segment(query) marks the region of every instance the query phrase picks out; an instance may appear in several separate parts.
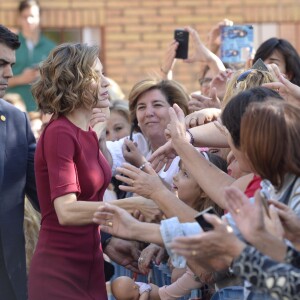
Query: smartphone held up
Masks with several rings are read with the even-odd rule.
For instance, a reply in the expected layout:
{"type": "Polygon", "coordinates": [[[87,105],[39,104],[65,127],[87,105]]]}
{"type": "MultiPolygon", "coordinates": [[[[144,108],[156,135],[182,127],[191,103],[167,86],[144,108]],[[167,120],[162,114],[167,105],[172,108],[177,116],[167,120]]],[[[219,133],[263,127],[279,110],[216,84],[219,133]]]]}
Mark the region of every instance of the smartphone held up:
{"type": "Polygon", "coordinates": [[[214,214],[218,216],[220,216],[219,215],[215,209],[211,206],[206,209],[198,213],[195,217],[195,219],[201,227],[204,232],[208,231],[213,229],[213,228],[212,224],[211,224],[205,220],[204,215],[205,214],[214,214]]]}
{"type": "Polygon", "coordinates": [[[185,30],[181,29],[176,29],[174,32],[174,38],[179,44],[177,49],[176,52],[175,58],[182,59],[187,59],[188,57],[188,52],[189,36],[189,32],[185,30]]]}

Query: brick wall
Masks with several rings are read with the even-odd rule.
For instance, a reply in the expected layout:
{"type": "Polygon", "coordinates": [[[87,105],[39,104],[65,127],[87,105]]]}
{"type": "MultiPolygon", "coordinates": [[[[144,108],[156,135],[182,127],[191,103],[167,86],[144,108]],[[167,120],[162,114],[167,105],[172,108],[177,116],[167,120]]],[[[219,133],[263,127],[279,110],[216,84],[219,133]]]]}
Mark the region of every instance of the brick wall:
{"type": "MultiPolygon", "coordinates": [[[[278,23],[279,36],[288,39],[300,51],[300,38],[297,34],[300,28],[300,0],[294,0],[164,0],[48,0],[39,0],[43,10],[42,23],[43,27],[52,28],[95,26],[102,26],[105,32],[104,39],[105,62],[107,75],[116,80],[127,94],[133,84],[138,80],[155,73],[159,68],[161,58],[168,44],[172,39],[173,29],[190,25],[198,30],[203,40],[205,41],[207,32],[211,26],[225,18],[231,19],[236,23],[278,23]]],[[[198,65],[189,65],[178,61],[175,67],[174,78],[184,84],[189,91],[197,89],[198,65]]],[[[0,23],[10,27],[17,27],[15,10],[18,4],[18,0],[0,0],[0,23]]]]}

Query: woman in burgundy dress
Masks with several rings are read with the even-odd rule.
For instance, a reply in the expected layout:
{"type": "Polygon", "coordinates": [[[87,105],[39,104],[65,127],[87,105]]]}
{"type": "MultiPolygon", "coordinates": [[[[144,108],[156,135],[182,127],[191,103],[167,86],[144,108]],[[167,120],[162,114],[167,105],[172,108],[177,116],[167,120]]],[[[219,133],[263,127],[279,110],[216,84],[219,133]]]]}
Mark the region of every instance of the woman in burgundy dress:
{"type": "Polygon", "coordinates": [[[111,179],[111,169],[99,149],[97,135],[89,126],[93,107],[107,108],[109,104],[107,88],[109,84],[102,71],[102,65],[98,57],[98,47],[79,44],[64,44],[55,48],[40,68],[41,76],[40,80],[34,84],[33,92],[40,110],[44,112],[53,113],[53,117],[38,141],[35,158],[35,167],[37,187],[42,216],[41,227],[37,247],[32,260],[29,277],[29,300],[80,299],[107,299],[103,267],[103,257],[100,245],[100,237],[97,225],[92,222],[93,215],[102,200],[103,194],[111,179]]]}

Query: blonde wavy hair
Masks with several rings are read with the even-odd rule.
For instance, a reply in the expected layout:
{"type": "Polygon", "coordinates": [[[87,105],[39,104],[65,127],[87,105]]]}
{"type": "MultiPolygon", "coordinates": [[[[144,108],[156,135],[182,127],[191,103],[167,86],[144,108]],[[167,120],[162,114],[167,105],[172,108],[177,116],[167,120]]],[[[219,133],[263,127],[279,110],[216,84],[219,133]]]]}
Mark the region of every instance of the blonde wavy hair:
{"type": "Polygon", "coordinates": [[[230,79],[227,83],[226,90],[222,103],[222,110],[234,96],[243,91],[251,88],[260,86],[265,83],[273,82],[276,80],[275,79],[271,72],[258,70],[257,69],[254,69],[250,70],[246,70],[238,71],[232,75],[230,79]],[[247,72],[250,71],[248,75],[246,75],[245,79],[238,82],[237,81],[239,77],[240,76],[245,72],[247,72]]]}
{"type": "Polygon", "coordinates": [[[40,111],[52,114],[56,116],[69,113],[80,107],[91,108],[97,104],[99,88],[98,83],[101,77],[94,71],[93,67],[98,57],[99,51],[98,46],[89,46],[85,44],[64,43],[52,50],[48,57],[40,66],[40,78],[32,87],[32,92],[40,111]]]}

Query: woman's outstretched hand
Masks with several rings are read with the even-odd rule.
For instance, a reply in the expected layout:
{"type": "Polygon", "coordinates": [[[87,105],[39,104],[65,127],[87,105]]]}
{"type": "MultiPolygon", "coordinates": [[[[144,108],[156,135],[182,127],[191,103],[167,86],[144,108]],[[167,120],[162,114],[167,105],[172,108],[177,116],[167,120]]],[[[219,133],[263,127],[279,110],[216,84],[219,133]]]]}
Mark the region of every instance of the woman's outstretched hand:
{"type": "Polygon", "coordinates": [[[117,179],[127,184],[128,185],[119,185],[119,188],[124,191],[129,192],[135,193],[146,198],[151,199],[155,198],[153,194],[160,191],[164,186],[160,178],[155,171],[151,166],[150,163],[145,163],[143,169],[143,170],[125,162],[122,166],[117,168],[118,175],[115,175],[117,179]]]}
{"type": "Polygon", "coordinates": [[[180,145],[183,142],[189,142],[189,138],[187,135],[185,121],[185,116],[181,108],[176,104],[174,104],[173,107],[169,108],[170,123],[167,126],[167,133],[170,140],[171,138],[172,145],[175,150],[176,150],[176,146],[180,145]]]}
{"type": "Polygon", "coordinates": [[[264,207],[262,203],[263,203],[259,192],[255,192],[255,197],[251,200],[243,193],[235,187],[226,187],[225,190],[225,199],[227,204],[227,208],[234,220],[236,224],[246,240],[254,245],[256,240],[261,234],[267,233],[275,236],[282,240],[283,230],[281,226],[279,218],[275,210],[271,207],[264,207]]]}
{"type": "Polygon", "coordinates": [[[185,121],[185,117],[183,112],[180,107],[176,104],[174,104],[173,107],[169,108],[170,122],[165,130],[165,135],[167,139],[167,143],[162,146],[155,151],[150,157],[149,161],[156,172],[159,172],[163,167],[165,172],[168,170],[173,160],[177,155],[176,151],[174,148],[174,143],[176,144],[177,140],[181,141],[189,139],[189,136],[186,132],[185,121]]]}
{"type": "Polygon", "coordinates": [[[132,240],[134,239],[133,235],[133,231],[134,225],[141,223],[133,217],[125,210],[116,206],[105,203],[104,205],[99,207],[95,213],[94,212],[93,222],[100,225],[103,231],[118,237],[126,239],[132,240]]]}
{"type": "Polygon", "coordinates": [[[173,68],[176,62],[175,55],[176,55],[176,51],[179,45],[179,43],[175,40],[173,40],[168,46],[168,47],[165,52],[160,69],[161,73],[162,73],[163,77],[167,78],[169,72],[172,71],[173,68]]]}
{"type": "Polygon", "coordinates": [[[151,156],[149,160],[153,168],[156,172],[159,172],[163,167],[165,172],[168,170],[173,160],[177,155],[176,151],[173,149],[172,145],[171,140],[168,140],[165,144],[157,149],[151,156]]]}
{"type": "Polygon", "coordinates": [[[297,105],[299,105],[300,101],[300,87],[292,83],[286,78],[284,76],[280,71],[277,65],[273,64],[268,65],[268,66],[273,74],[274,74],[276,78],[277,76],[278,82],[266,83],[262,86],[272,89],[276,90],[284,99],[290,103],[297,105]]]}
{"type": "Polygon", "coordinates": [[[233,258],[239,255],[246,245],[238,239],[233,232],[232,228],[217,216],[209,214],[203,214],[206,221],[213,225],[214,230],[200,233],[197,235],[174,238],[171,244],[172,251],[177,254],[183,256],[187,259],[188,263],[191,268],[199,265],[209,270],[220,270],[228,266],[233,258]]]}
{"type": "Polygon", "coordinates": [[[124,142],[122,146],[122,152],[124,157],[126,161],[127,162],[137,167],[139,167],[148,160],[146,160],[146,159],[141,153],[138,148],[136,143],[128,139],[124,139],[124,142]]]}

